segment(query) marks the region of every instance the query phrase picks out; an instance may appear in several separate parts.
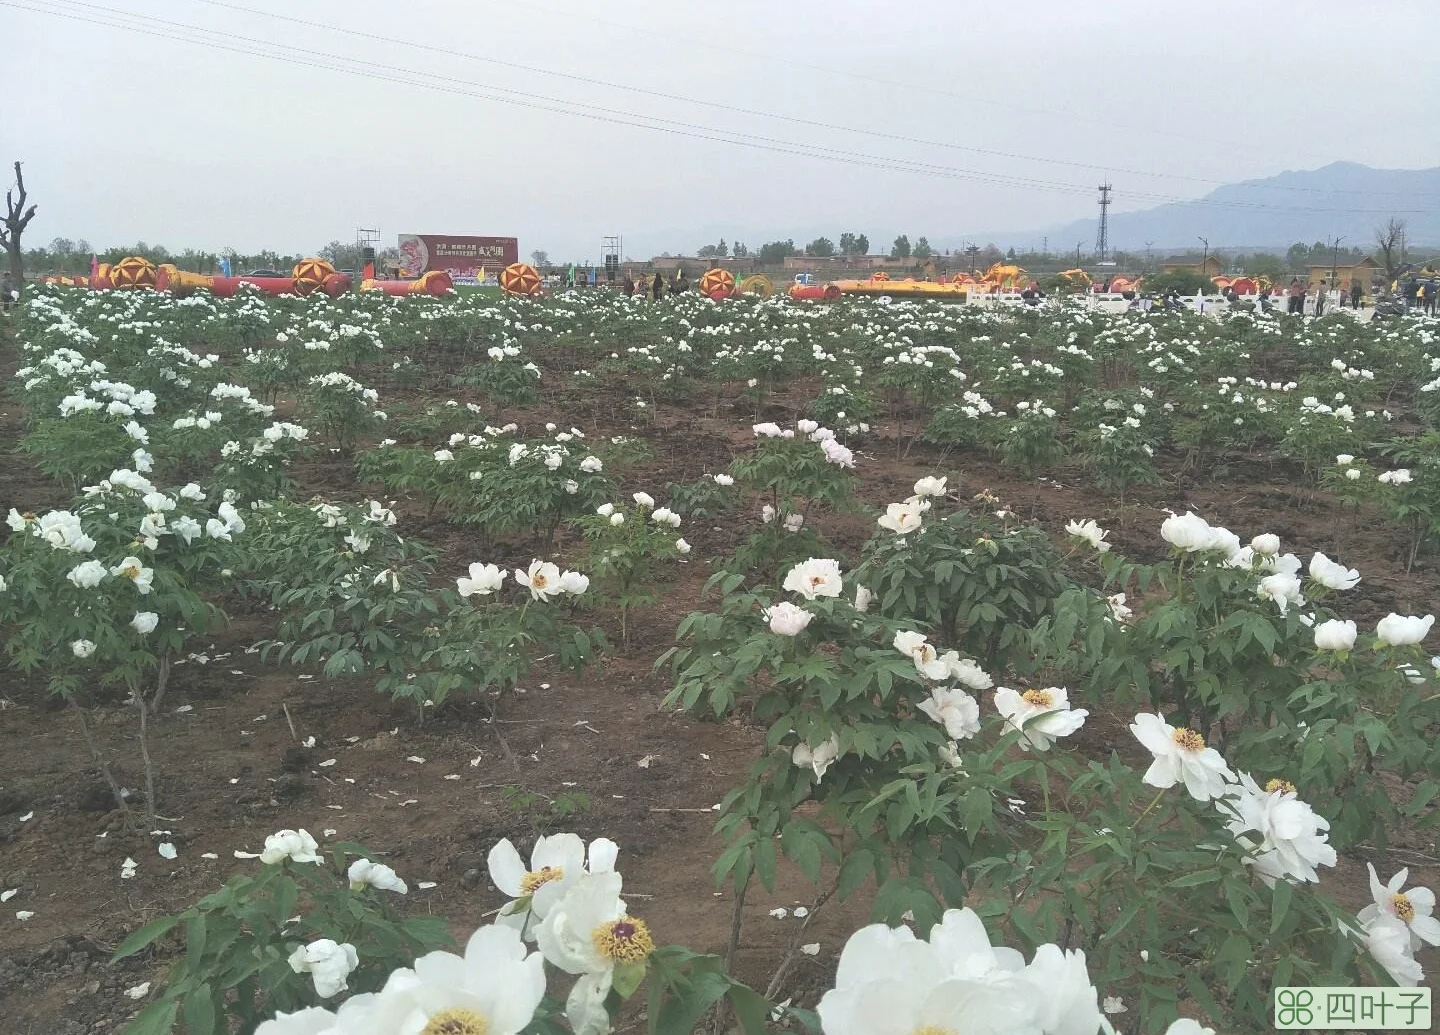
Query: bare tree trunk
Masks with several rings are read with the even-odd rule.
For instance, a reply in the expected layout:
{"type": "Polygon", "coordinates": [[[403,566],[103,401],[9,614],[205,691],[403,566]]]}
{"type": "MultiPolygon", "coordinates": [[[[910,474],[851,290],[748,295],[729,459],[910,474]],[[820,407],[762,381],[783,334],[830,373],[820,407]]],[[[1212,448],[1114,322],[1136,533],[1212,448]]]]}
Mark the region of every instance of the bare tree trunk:
{"type": "Polygon", "coordinates": [[[17,160],[13,164],[15,187],[6,190],[6,213],[0,224],[0,242],[4,247],[9,257],[9,268],[15,290],[23,292],[23,254],[21,242],[22,234],[36,213],[37,206],[33,203],[26,207],[28,197],[24,182],[21,162],[17,160]]]}

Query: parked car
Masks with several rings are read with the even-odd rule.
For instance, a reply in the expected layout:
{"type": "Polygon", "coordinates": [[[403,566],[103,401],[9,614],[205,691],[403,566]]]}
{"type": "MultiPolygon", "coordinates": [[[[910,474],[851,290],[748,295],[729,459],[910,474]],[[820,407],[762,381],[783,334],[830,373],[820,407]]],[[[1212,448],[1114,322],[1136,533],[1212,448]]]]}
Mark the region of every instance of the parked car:
{"type": "Polygon", "coordinates": [[[278,271],[267,269],[259,269],[250,271],[242,275],[250,277],[281,278],[289,276],[278,271]]]}

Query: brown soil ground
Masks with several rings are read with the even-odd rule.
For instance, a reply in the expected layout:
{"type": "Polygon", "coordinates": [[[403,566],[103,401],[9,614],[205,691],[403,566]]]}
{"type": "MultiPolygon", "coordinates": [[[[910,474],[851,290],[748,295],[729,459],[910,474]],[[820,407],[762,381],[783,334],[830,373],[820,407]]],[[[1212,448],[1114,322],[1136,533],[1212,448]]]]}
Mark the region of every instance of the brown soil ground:
{"type": "MultiPolygon", "coordinates": [[[[387,859],[412,885],[405,908],[445,915],[463,935],[503,900],[488,881],[484,857],[497,839],[510,836],[525,852],[535,834],[566,829],[619,841],[628,899],[661,940],[719,952],[729,939],[733,895],[715,891],[708,871],[723,846],[711,833],[714,807],[756,756],[760,732],[737,723],[705,724],[662,711],[665,677],[651,669],[682,615],[698,606],[708,558],[732,550],[749,515],[737,519],[687,524],[693,561],[666,587],[662,604],[636,615],[631,643],[580,676],[540,675],[503,703],[493,724],[479,705],[448,708],[421,728],[361,680],[326,681],[263,663],[245,647],[274,633],[264,615],[239,614],[207,650],[209,662],[178,667],[152,740],[160,776],[157,799],[179,856],[168,862],[156,854],[153,838],[126,834],[69,713],[11,674],[0,679],[0,890],[19,888],[0,916],[0,1025],[6,1035],[61,1035],[118,1031],[136,1008],[123,989],[162,976],[167,960],[148,953],[112,966],[108,956],[126,933],[158,915],[180,910],[245,866],[231,855],[285,826],[361,842],[387,859]],[[574,816],[553,819],[547,800],[581,793],[589,804],[574,816]],[[544,797],[534,806],[514,808],[512,787],[544,797]],[[120,865],[128,855],[140,862],[137,877],[121,882],[120,865]],[[299,742],[314,735],[316,747],[296,753],[299,742]]],[[[988,489],[1020,515],[1062,535],[1066,519],[1091,516],[1111,529],[1116,548],[1138,558],[1154,558],[1162,507],[1191,508],[1243,535],[1274,531],[1297,553],[1321,548],[1363,571],[1365,579],[1347,599],[1347,613],[1363,624],[1392,610],[1424,614],[1440,596],[1440,569],[1431,557],[1404,573],[1402,535],[1369,516],[1343,512],[1326,496],[1293,490],[1294,473],[1240,458],[1221,481],[1198,481],[1172,461],[1166,488],[1133,493],[1123,507],[1071,468],[1046,481],[1020,479],[985,455],[949,455],[918,444],[902,458],[883,426],[857,457],[864,498],[875,505],[904,497],[922,474],[951,472],[965,495],[988,489]]],[[[624,486],[653,491],[719,470],[749,439],[750,413],[726,404],[714,415],[659,405],[648,428],[628,423],[617,399],[591,396],[485,415],[534,427],[557,411],[591,435],[644,434],[655,454],[624,486]]],[[[738,975],[762,988],[799,933],[800,921],[771,919],[769,909],[810,903],[814,891],[800,875],[783,869],[774,894],[755,890],[747,904],[738,975]]],[[[808,1006],[828,983],[842,941],[867,918],[864,895],[819,913],[800,940],[820,942],[819,956],[801,959],[780,993],[808,1006]]],[[[64,501],[14,449],[20,431],[12,400],[0,422],[0,514],[64,501]]],[[[405,512],[403,527],[444,550],[443,572],[503,553],[529,557],[529,542],[473,554],[474,534],[405,512]]],[[[142,786],[131,712],[102,704],[94,709],[95,732],[125,785],[142,786]]],[[[1088,752],[1129,751],[1128,720],[1101,702],[1085,701],[1093,713],[1080,744],[1088,752]]],[[[1440,882],[1432,837],[1405,837],[1378,865],[1384,873],[1410,863],[1413,885],[1440,882]]],[[[346,461],[337,459],[300,472],[306,488],[350,499],[365,498],[346,461]]],[[[1347,858],[1325,885],[1357,908],[1369,900],[1363,861],[1347,858]]],[[[821,526],[844,550],[857,551],[870,530],[856,519],[821,526]]],[[[762,416],[791,419],[813,394],[796,388],[762,416]]],[[[1426,969],[1440,970],[1437,954],[1425,954],[1426,969]]]]}

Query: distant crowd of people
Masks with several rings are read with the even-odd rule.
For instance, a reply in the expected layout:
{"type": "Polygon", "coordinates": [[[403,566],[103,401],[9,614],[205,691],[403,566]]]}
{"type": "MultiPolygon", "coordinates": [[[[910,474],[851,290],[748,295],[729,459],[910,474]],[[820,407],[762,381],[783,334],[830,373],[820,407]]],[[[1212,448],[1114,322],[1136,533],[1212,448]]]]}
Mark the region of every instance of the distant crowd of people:
{"type": "Polygon", "coordinates": [[[627,269],[621,285],[624,294],[628,296],[639,294],[650,297],[658,301],[667,294],[678,295],[688,292],[691,286],[683,269],[677,269],[668,284],[661,272],[657,271],[651,280],[642,275],[638,280],[627,269]]]}

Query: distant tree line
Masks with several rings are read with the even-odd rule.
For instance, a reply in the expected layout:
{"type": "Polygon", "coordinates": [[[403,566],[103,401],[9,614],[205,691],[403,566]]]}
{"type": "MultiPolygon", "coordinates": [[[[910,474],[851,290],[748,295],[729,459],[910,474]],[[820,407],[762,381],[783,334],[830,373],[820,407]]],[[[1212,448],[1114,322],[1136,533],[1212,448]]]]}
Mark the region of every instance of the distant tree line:
{"type": "MultiPolygon", "coordinates": [[[[25,268],[34,273],[85,274],[89,272],[92,254],[101,263],[113,263],[126,256],[141,255],[157,264],[170,263],[183,270],[204,274],[216,274],[221,270],[221,258],[229,259],[232,273],[239,274],[255,269],[275,270],[284,273],[302,258],[316,256],[327,259],[338,269],[362,269],[360,246],[353,242],[332,241],[321,249],[301,255],[282,254],[269,249],[247,255],[231,248],[215,252],[192,249],[174,252],[163,246],[140,241],[133,244],[95,250],[86,239],[55,238],[48,245],[25,250],[25,268]]],[[[389,248],[377,252],[377,262],[398,261],[398,250],[389,248]]]]}

